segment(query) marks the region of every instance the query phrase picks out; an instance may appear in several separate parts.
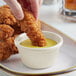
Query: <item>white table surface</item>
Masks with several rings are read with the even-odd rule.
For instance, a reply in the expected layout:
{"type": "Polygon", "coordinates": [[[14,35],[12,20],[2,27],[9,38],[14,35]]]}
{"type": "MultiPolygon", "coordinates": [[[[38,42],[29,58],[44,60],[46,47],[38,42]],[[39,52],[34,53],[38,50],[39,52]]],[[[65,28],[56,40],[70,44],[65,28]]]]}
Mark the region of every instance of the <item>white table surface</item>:
{"type": "Polygon", "coordinates": [[[76,23],[70,23],[72,22],[68,23],[70,22],[66,22],[62,19],[60,17],[58,14],[59,14],[59,10],[57,5],[51,5],[47,6],[42,6],[40,10],[40,19],[46,23],[56,28],[62,32],[66,34],[75,40],[76,40],[76,23]]]}
{"type": "MultiPolygon", "coordinates": [[[[58,14],[58,10],[59,10],[57,5],[53,5],[49,6],[42,6],[40,10],[40,15],[39,15],[41,20],[50,25],[56,28],[62,32],[66,34],[75,40],[76,40],[76,23],[74,23],[64,22],[63,19],[60,18],[57,14],[58,14]]],[[[68,74],[62,75],[58,75],[61,76],[76,76],[76,72],[73,72],[68,74]]],[[[0,72],[0,76],[10,76],[5,74],[7,73],[5,73],[1,71],[0,72]]],[[[0,1],[0,5],[6,4],[2,1],[0,1]]]]}

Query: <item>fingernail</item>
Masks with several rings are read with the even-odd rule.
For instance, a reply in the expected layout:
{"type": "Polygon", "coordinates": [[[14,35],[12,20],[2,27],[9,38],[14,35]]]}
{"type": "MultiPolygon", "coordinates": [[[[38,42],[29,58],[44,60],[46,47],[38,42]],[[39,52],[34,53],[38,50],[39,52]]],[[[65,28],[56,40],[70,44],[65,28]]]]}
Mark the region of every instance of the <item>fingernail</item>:
{"type": "Polygon", "coordinates": [[[14,14],[16,18],[16,19],[21,20],[24,18],[24,14],[22,13],[18,13],[20,12],[16,13],[18,12],[14,13],[14,14]]]}
{"type": "Polygon", "coordinates": [[[38,13],[34,13],[34,16],[37,21],[38,19],[38,13]]]}
{"type": "Polygon", "coordinates": [[[18,14],[15,15],[16,19],[21,20],[24,18],[24,14],[20,15],[22,14],[16,15],[18,14]]]}
{"type": "Polygon", "coordinates": [[[38,20],[38,18],[39,17],[35,16],[35,19],[38,20]]]}

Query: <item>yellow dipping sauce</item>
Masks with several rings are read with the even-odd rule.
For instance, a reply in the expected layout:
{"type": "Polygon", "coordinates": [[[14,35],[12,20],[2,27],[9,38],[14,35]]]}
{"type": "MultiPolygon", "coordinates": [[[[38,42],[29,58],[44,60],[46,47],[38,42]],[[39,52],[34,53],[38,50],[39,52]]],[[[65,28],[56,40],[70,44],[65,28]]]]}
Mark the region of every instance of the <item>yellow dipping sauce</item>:
{"type": "Polygon", "coordinates": [[[47,41],[47,45],[43,47],[35,46],[33,46],[31,40],[29,39],[25,40],[22,42],[20,44],[25,47],[36,48],[44,48],[51,47],[57,44],[57,42],[48,38],[45,40],[47,41]]]}

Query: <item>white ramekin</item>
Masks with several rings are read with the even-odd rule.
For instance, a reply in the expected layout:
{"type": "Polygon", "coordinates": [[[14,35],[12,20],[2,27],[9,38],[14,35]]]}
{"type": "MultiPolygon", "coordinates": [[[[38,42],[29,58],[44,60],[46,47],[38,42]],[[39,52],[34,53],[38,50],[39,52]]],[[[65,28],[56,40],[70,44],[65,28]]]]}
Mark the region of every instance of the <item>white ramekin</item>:
{"type": "Polygon", "coordinates": [[[27,39],[28,39],[28,38],[25,33],[22,34],[15,38],[15,44],[19,51],[19,53],[21,57],[21,59],[23,63],[24,64],[29,67],[32,68],[38,69],[51,67],[55,62],[58,57],[59,53],[59,50],[63,42],[63,38],[59,35],[55,33],[47,31],[43,31],[44,36],[47,38],[49,38],[56,41],[57,43],[55,46],[46,48],[35,48],[25,47],[19,44],[21,43],[21,42],[27,39]]]}

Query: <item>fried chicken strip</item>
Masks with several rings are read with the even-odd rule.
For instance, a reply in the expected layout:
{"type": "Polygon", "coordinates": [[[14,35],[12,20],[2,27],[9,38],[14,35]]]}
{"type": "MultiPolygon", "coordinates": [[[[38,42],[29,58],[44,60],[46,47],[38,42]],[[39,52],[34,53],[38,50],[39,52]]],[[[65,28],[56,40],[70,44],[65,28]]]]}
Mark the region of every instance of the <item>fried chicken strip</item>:
{"type": "Polygon", "coordinates": [[[15,46],[15,44],[14,44],[14,39],[15,39],[16,35],[13,36],[14,33],[14,29],[12,28],[9,25],[5,25],[5,24],[2,25],[2,24],[0,25],[0,61],[6,60],[7,58],[9,58],[12,54],[15,54],[18,53],[18,50],[17,47],[15,46]],[[13,37],[12,36],[13,36],[13,37]]]}
{"type": "Polygon", "coordinates": [[[42,47],[46,45],[46,40],[43,34],[42,33],[41,29],[39,27],[40,25],[36,19],[35,21],[34,15],[33,17],[32,13],[25,9],[24,12],[25,17],[24,18],[23,20],[19,21],[18,22],[20,26],[22,31],[26,32],[28,37],[29,37],[32,42],[33,45],[42,47]]]}
{"type": "Polygon", "coordinates": [[[40,25],[37,20],[36,21],[32,13],[31,13],[32,11],[30,12],[29,9],[31,10],[30,7],[29,8],[27,8],[28,7],[27,4],[29,4],[28,1],[25,2],[28,3],[24,6],[24,3],[22,2],[22,0],[18,0],[23,8],[24,11],[24,15],[25,15],[24,19],[22,21],[19,21],[19,23],[21,26],[20,25],[21,29],[23,31],[27,33],[27,35],[30,39],[31,40],[33,45],[42,47],[46,45],[46,40],[44,36],[42,33],[41,29],[39,28],[40,25]],[[26,9],[25,8],[26,8],[26,9]],[[28,9],[28,10],[27,10],[28,9]]]}

